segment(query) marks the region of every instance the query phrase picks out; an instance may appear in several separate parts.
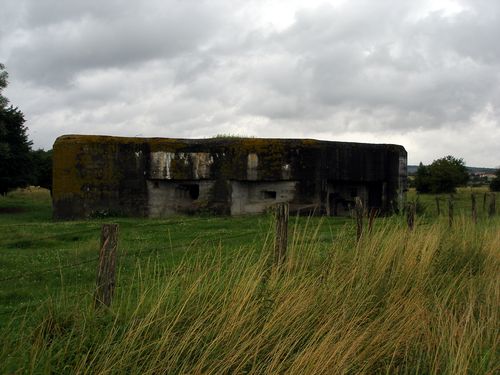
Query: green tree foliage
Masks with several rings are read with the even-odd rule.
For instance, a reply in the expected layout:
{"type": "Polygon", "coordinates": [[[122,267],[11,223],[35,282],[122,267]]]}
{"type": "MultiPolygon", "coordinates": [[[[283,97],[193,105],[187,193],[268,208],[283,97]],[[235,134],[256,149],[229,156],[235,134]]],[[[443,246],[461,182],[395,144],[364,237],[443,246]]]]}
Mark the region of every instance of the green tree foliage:
{"type": "Polygon", "coordinates": [[[421,193],[430,193],[431,184],[430,183],[430,168],[427,166],[423,165],[423,163],[420,163],[415,175],[414,184],[417,191],[421,193]]]}
{"type": "Polygon", "coordinates": [[[7,107],[8,99],[2,95],[2,91],[7,87],[8,81],[8,75],[3,64],[0,63],[0,194],[4,195],[11,190],[20,187],[25,187],[31,184],[40,186],[51,189],[52,181],[52,152],[42,150],[32,151],[31,147],[32,143],[28,138],[27,133],[27,129],[24,125],[25,121],[24,115],[19,109],[12,106],[7,107]]]}
{"type": "Polygon", "coordinates": [[[500,169],[498,169],[495,174],[496,176],[490,183],[490,190],[492,191],[499,192],[500,190],[500,169]]]}
{"type": "Polygon", "coordinates": [[[46,151],[42,149],[39,149],[31,152],[32,161],[34,166],[33,184],[50,190],[52,192],[52,150],[46,151]]]}
{"type": "Polygon", "coordinates": [[[8,74],[5,70],[5,66],[1,63],[0,64],[0,110],[4,109],[5,107],[8,103],[8,99],[2,95],[2,90],[6,88],[8,83],[8,74]]]}
{"type": "Polygon", "coordinates": [[[421,162],[416,172],[415,181],[416,190],[420,193],[450,193],[455,192],[457,186],[465,185],[469,179],[469,175],[463,159],[458,159],[451,156],[446,156],[446,157],[434,160],[432,164],[428,166],[424,166],[421,162]]]}
{"type": "Polygon", "coordinates": [[[0,194],[4,195],[11,190],[20,187],[24,187],[30,184],[33,180],[33,164],[31,154],[31,141],[29,141],[26,133],[27,129],[24,125],[25,121],[23,113],[19,109],[12,107],[0,109],[0,194]]]}

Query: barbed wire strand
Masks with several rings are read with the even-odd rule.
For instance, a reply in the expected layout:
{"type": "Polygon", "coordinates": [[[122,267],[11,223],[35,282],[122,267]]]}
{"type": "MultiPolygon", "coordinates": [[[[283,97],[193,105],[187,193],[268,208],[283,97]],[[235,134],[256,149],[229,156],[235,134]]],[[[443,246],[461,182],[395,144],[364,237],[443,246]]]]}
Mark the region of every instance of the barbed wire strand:
{"type": "Polygon", "coordinates": [[[94,257],[75,263],[68,264],[64,265],[60,265],[57,267],[43,269],[43,270],[27,272],[20,273],[16,275],[0,279],[0,282],[8,281],[10,280],[23,278],[27,276],[38,276],[42,274],[61,270],[62,269],[71,268],[96,261],[100,258],[94,256],[94,257]]]}
{"type": "MultiPolygon", "coordinates": [[[[26,272],[22,272],[12,276],[1,278],[0,281],[1,282],[17,279],[25,278],[31,276],[38,276],[42,274],[59,271],[62,269],[71,268],[75,267],[92,262],[96,261],[100,258],[94,256],[94,257],[81,261],[74,263],[67,264],[41,270],[35,271],[26,272]]],[[[206,239],[206,241],[218,241],[224,239],[231,239],[255,234],[255,231],[251,231],[231,236],[222,236],[224,237],[217,236],[213,238],[206,239]]],[[[147,255],[150,253],[158,252],[157,248],[145,253],[143,252],[129,254],[127,253],[119,255],[120,258],[131,256],[135,256],[136,258],[143,255],[147,255]]],[[[191,245],[195,241],[196,241],[200,238],[198,237],[188,243],[186,242],[181,243],[174,246],[170,246],[169,249],[176,249],[186,247],[191,245]]]]}
{"type": "MultiPolygon", "coordinates": [[[[12,245],[20,244],[24,242],[31,242],[40,241],[81,234],[88,233],[95,231],[100,230],[100,226],[95,227],[83,229],[77,231],[65,232],[58,233],[47,236],[33,237],[29,237],[3,242],[0,241],[0,246],[4,247],[8,247],[12,245]]],[[[196,217],[198,218],[193,218],[174,220],[162,221],[155,223],[143,223],[139,224],[123,222],[119,223],[121,226],[142,227],[148,227],[146,228],[155,227],[190,224],[199,222],[203,221],[208,222],[214,218],[208,217],[196,217]]],[[[101,225],[104,223],[91,223],[97,225],[101,225]]]]}

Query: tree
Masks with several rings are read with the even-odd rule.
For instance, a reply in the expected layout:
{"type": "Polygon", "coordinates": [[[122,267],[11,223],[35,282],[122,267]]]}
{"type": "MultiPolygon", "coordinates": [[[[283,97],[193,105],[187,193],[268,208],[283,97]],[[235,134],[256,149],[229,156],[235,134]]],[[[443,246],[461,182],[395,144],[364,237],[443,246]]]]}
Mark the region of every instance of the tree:
{"type": "Polygon", "coordinates": [[[48,189],[52,192],[52,150],[46,151],[42,149],[37,149],[39,150],[32,151],[31,154],[32,161],[34,165],[33,172],[33,185],[39,186],[48,189]]]}
{"type": "Polygon", "coordinates": [[[25,187],[33,181],[33,164],[31,154],[31,142],[29,141],[26,133],[27,129],[24,125],[24,115],[19,109],[12,107],[0,109],[0,194],[4,195],[9,191],[19,187],[25,187]]]}
{"type": "Polygon", "coordinates": [[[2,95],[2,90],[6,88],[8,83],[8,74],[5,70],[5,66],[1,63],[0,64],[0,110],[4,109],[5,107],[8,103],[8,99],[2,95]]]}
{"type": "Polygon", "coordinates": [[[3,64],[0,64],[0,194],[4,195],[9,191],[18,187],[24,187],[31,183],[33,179],[32,171],[33,165],[31,154],[31,141],[28,140],[27,129],[24,125],[25,121],[23,113],[19,109],[12,106],[7,108],[8,100],[2,95],[2,91],[7,85],[7,73],[3,64]]]}
{"type": "Polygon", "coordinates": [[[446,156],[446,157],[434,160],[432,164],[428,166],[424,166],[421,162],[416,174],[415,183],[417,191],[421,193],[450,193],[455,192],[457,186],[465,185],[469,179],[469,175],[463,159],[458,159],[451,156],[446,156]]]}
{"type": "Polygon", "coordinates": [[[431,189],[430,182],[430,174],[429,167],[424,165],[421,161],[415,175],[414,184],[417,191],[421,193],[429,193],[431,189]]]}
{"type": "Polygon", "coordinates": [[[495,172],[495,176],[496,176],[490,183],[490,190],[492,191],[499,192],[500,190],[500,169],[499,169],[495,172]]]}

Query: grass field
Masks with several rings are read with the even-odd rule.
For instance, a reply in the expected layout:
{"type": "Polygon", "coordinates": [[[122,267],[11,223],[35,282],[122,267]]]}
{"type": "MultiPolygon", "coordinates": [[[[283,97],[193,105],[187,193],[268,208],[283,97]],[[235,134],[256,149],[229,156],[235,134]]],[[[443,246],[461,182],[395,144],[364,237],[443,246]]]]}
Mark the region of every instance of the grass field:
{"type": "MultiPolygon", "coordinates": [[[[132,273],[137,264],[144,264],[154,258],[164,267],[174,267],[184,258],[192,259],[202,245],[206,252],[221,248],[227,257],[244,245],[258,247],[265,239],[273,223],[271,216],[255,216],[234,218],[205,216],[199,217],[180,216],[161,220],[126,218],[107,218],[83,221],[56,222],[51,219],[51,202],[48,190],[17,191],[5,197],[0,197],[0,316],[26,308],[35,307],[54,292],[64,288],[69,291],[92,290],[95,280],[101,225],[106,222],[117,222],[120,226],[119,246],[120,268],[124,277],[132,273]]],[[[325,220],[312,218],[313,225],[320,225],[320,238],[324,241],[329,241],[333,232],[350,220],[345,218],[325,220]]],[[[301,224],[308,220],[299,218],[301,224]]]]}
{"type": "Polygon", "coordinates": [[[479,223],[473,226],[470,219],[470,190],[464,189],[456,194],[454,227],[448,229],[444,199],[441,218],[436,217],[434,196],[418,197],[423,208],[414,232],[407,231],[403,217],[377,218],[374,230],[356,244],[353,221],[349,218],[303,218],[291,220],[290,252],[282,269],[278,270],[270,266],[272,250],[272,217],[268,215],[236,218],[184,217],[155,220],[117,218],[70,222],[51,221],[50,197],[46,191],[19,191],[0,199],[0,373],[209,373],[213,374],[252,373],[323,374],[351,373],[454,374],[493,374],[499,372],[500,282],[500,218],[489,219],[482,209],[482,191],[478,192],[479,223]],[[120,223],[119,260],[116,296],[111,310],[94,312],[92,304],[101,223],[110,221],[120,223]]]}

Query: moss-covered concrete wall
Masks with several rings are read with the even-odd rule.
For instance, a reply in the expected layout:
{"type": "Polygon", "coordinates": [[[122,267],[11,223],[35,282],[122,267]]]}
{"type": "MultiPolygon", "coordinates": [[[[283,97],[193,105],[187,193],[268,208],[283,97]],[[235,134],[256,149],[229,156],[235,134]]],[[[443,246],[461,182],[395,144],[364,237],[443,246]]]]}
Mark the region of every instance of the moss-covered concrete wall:
{"type": "Polygon", "coordinates": [[[231,181],[248,181],[263,182],[294,181],[296,188],[293,204],[316,204],[323,208],[328,202],[328,191],[338,186],[346,186],[360,184],[384,186],[382,202],[396,201],[406,186],[406,152],[402,146],[335,142],[291,139],[230,138],[198,139],[139,138],[75,135],[67,135],[58,138],[54,144],[53,199],[55,218],[68,219],[113,214],[136,216],[148,216],[151,210],[148,190],[157,185],[154,181],[168,181],[185,183],[202,180],[210,181],[210,194],[194,206],[220,213],[230,213],[232,196],[231,181]]]}

